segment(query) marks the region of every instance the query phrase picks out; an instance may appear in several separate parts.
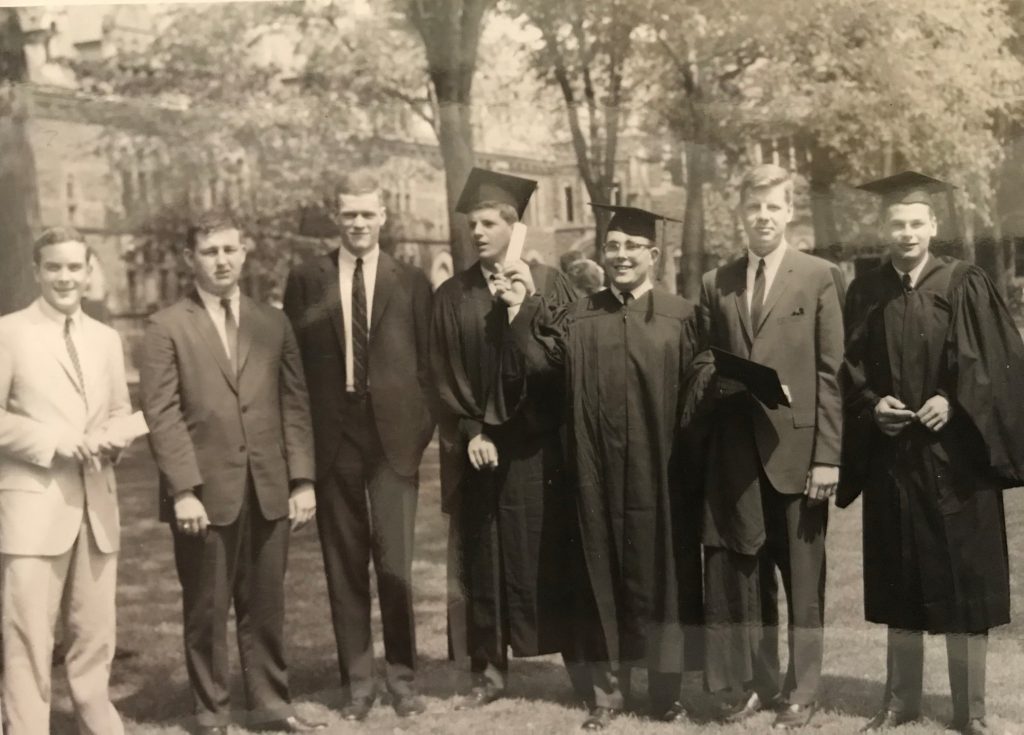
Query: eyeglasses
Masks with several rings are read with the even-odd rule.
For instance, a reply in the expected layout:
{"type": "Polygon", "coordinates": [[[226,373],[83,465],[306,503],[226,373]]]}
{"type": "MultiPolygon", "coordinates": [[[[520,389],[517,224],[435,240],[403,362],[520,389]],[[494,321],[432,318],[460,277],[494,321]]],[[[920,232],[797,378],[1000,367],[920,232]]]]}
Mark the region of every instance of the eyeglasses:
{"type": "Polygon", "coordinates": [[[628,255],[634,255],[638,254],[644,250],[649,250],[652,246],[632,240],[628,240],[623,243],[617,243],[613,242],[605,243],[602,247],[602,251],[604,255],[615,255],[622,252],[628,255]]]}

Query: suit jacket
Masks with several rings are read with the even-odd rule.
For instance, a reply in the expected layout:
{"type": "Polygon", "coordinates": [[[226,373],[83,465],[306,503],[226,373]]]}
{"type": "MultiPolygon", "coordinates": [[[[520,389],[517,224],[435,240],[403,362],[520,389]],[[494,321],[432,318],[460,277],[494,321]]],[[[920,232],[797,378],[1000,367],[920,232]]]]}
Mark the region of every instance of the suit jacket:
{"type": "MultiPolygon", "coordinates": [[[[842,407],[838,376],[843,357],[844,336],[841,305],[844,297],[843,278],[835,264],[788,247],[765,299],[759,325],[751,325],[746,300],[746,255],[704,275],[701,294],[702,328],[705,344],[724,349],[775,369],[791,396],[790,405],[768,406],[758,402],[750,413],[758,459],[769,480],[779,492],[792,494],[804,492],[807,473],[812,464],[839,465],[842,421],[842,407]]],[[[723,448],[725,462],[731,461],[728,442],[723,448]]]]}
{"type": "Polygon", "coordinates": [[[116,331],[83,314],[77,342],[88,407],[77,389],[78,378],[60,331],[37,301],[25,309],[0,318],[0,553],[53,557],[69,550],[77,537],[86,512],[98,548],[105,553],[118,552],[120,527],[114,470],[106,460],[99,471],[54,456],[58,436],[102,431],[111,419],[130,414],[131,406],[125,376],[122,342],[116,331]]]}
{"type": "MultiPolygon", "coordinates": [[[[403,476],[414,476],[434,429],[428,348],[432,293],[426,276],[418,269],[400,262],[380,251],[370,317],[368,381],[373,414],[386,459],[394,471],[403,476]]],[[[336,459],[341,431],[352,406],[345,401],[345,345],[337,250],[296,267],[288,276],[283,305],[295,329],[311,396],[317,467],[322,475],[331,471],[336,459]]]]}
{"type": "Polygon", "coordinates": [[[160,473],[161,520],[173,521],[172,497],[195,488],[213,525],[228,525],[238,517],[246,489],[247,476],[250,472],[261,512],[268,521],[287,517],[290,482],[315,478],[308,397],[299,354],[292,328],[282,312],[242,295],[239,308],[238,339],[238,375],[234,375],[222,341],[196,290],[190,295],[151,316],[145,333],[144,356],[140,372],[143,410],[150,428],[150,443],[160,473]]]}

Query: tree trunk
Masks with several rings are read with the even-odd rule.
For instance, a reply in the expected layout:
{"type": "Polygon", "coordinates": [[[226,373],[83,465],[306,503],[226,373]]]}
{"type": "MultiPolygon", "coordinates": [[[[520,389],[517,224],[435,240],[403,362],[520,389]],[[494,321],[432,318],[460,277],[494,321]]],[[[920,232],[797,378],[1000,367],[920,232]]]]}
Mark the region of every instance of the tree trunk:
{"type": "Polygon", "coordinates": [[[701,144],[694,142],[686,142],[686,204],[682,234],[681,281],[682,295],[691,299],[696,299],[700,292],[701,279],[704,269],[704,187],[708,180],[704,149],[701,144]]]}
{"type": "Polygon", "coordinates": [[[836,179],[836,168],[828,151],[811,142],[812,153],[809,164],[810,203],[815,250],[823,252],[839,244],[838,231],[835,218],[833,185],[836,179]]]}
{"type": "Polygon", "coordinates": [[[463,218],[454,211],[463,186],[475,162],[469,104],[449,101],[439,101],[439,144],[445,173],[453,267],[456,273],[464,270],[476,260],[476,254],[470,234],[463,218]]]}
{"type": "Polygon", "coordinates": [[[24,307],[34,298],[35,288],[33,284],[31,254],[34,227],[38,226],[39,219],[35,162],[28,135],[27,124],[23,110],[25,88],[10,87],[5,90],[0,89],[0,271],[3,275],[4,286],[0,291],[0,313],[5,314],[24,307]]]}

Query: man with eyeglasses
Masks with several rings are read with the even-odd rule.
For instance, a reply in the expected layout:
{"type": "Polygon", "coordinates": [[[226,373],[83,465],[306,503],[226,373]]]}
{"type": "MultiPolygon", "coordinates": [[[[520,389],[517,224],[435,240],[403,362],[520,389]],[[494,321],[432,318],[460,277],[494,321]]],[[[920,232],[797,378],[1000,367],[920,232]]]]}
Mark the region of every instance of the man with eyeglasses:
{"type": "Polygon", "coordinates": [[[565,382],[570,489],[577,502],[579,543],[572,548],[579,571],[574,632],[589,675],[589,714],[582,726],[584,730],[602,730],[627,705],[632,667],[648,668],[651,717],[669,722],[686,722],[688,716],[678,699],[683,668],[699,666],[699,626],[701,614],[701,571],[698,538],[699,504],[685,484],[686,463],[679,429],[684,409],[683,379],[699,346],[694,304],[654,287],[655,267],[662,253],[655,235],[659,215],[631,207],[607,207],[613,214],[602,252],[610,286],[554,313],[534,288],[526,268],[509,269],[509,288],[501,294],[513,317],[503,363],[505,391],[515,396],[539,376],[555,376],[565,382]]]}

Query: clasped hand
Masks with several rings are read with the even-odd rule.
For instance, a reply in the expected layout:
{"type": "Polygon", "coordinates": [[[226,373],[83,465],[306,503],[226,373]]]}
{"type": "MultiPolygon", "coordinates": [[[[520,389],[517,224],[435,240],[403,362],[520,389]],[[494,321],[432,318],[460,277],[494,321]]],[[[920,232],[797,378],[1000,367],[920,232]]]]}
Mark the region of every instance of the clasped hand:
{"type": "Polygon", "coordinates": [[[58,440],[55,450],[56,457],[79,462],[99,470],[104,460],[114,461],[127,446],[128,442],[109,435],[101,430],[78,436],[69,433],[58,440]]]}
{"type": "Polygon", "coordinates": [[[944,396],[936,395],[928,399],[916,413],[906,407],[904,403],[892,396],[886,396],[879,400],[874,409],[874,420],[879,429],[888,436],[896,436],[913,421],[917,421],[926,428],[934,432],[941,430],[949,421],[951,413],[951,407],[948,400],[944,396]]]}

